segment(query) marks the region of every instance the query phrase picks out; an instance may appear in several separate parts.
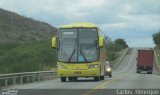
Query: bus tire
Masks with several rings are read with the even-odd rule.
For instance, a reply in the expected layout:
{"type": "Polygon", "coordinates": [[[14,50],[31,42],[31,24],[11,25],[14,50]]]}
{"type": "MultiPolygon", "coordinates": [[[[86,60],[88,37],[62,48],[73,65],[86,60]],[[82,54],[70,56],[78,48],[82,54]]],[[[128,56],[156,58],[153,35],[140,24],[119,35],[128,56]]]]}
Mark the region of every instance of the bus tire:
{"type": "Polygon", "coordinates": [[[109,77],[112,77],[112,74],[109,74],[109,77]]]}
{"type": "Polygon", "coordinates": [[[69,82],[70,81],[73,81],[73,77],[68,77],[69,82]]]}
{"type": "Polygon", "coordinates": [[[95,82],[96,81],[100,81],[100,77],[98,76],[96,77],[94,77],[95,82]]]}
{"type": "Polygon", "coordinates": [[[78,77],[73,77],[73,80],[76,81],[77,81],[78,77]]]}
{"type": "Polygon", "coordinates": [[[66,77],[61,77],[61,82],[66,82],[66,77]]]}
{"type": "Polygon", "coordinates": [[[104,76],[100,76],[100,80],[104,80],[104,76]]]}

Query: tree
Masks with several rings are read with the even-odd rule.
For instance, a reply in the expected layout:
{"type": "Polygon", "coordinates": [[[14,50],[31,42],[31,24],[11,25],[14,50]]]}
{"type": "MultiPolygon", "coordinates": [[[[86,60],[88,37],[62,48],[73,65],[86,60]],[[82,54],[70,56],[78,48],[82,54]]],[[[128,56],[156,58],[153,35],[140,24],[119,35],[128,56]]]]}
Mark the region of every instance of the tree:
{"type": "Polygon", "coordinates": [[[152,35],[153,40],[156,45],[156,46],[160,47],[160,31],[152,35]]]}
{"type": "Polygon", "coordinates": [[[115,40],[115,44],[122,48],[123,49],[128,47],[128,45],[127,45],[125,40],[120,38],[115,40]]]}
{"type": "Polygon", "coordinates": [[[107,54],[106,52],[107,59],[108,61],[112,61],[116,59],[116,54],[115,47],[115,43],[111,41],[109,41],[106,46],[106,48],[107,54]]]}

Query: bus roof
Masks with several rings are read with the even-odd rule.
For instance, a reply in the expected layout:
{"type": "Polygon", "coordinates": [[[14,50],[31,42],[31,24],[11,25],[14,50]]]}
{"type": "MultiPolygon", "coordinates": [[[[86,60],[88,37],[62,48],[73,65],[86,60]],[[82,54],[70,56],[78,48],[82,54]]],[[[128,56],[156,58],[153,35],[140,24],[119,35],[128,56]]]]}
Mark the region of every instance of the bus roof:
{"type": "Polygon", "coordinates": [[[66,25],[61,25],[60,28],[98,28],[98,26],[92,23],[84,22],[80,22],[82,23],[74,23],[66,25]]]}

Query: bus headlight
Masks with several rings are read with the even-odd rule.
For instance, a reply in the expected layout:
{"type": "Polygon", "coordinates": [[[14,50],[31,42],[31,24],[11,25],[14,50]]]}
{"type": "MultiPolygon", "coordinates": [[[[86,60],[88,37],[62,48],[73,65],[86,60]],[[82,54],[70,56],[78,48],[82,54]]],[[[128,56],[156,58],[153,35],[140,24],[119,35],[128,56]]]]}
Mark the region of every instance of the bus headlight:
{"type": "Polygon", "coordinates": [[[107,72],[110,72],[111,70],[111,68],[107,68],[107,72]]]}
{"type": "Polygon", "coordinates": [[[65,66],[61,65],[59,65],[58,68],[67,68],[65,66]]]}
{"type": "Polygon", "coordinates": [[[90,65],[89,68],[97,68],[98,66],[98,64],[92,64],[94,65],[90,65]]]}

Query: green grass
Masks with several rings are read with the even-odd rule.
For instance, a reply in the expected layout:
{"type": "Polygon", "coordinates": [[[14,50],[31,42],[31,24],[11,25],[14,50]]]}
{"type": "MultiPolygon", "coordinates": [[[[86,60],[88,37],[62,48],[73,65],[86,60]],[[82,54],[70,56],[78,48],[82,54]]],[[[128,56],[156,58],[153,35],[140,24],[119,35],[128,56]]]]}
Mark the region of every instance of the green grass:
{"type": "Polygon", "coordinates": [[[158,56],[157,58],[158,60],[159,65],[160,63],[160,56],[158,56]]]}
{"type": "Polygon", "coordinates": [[[55,67],[56,65],[56,52],[55,50],[51,48],[51,44],[48,42],[34,42],[32,43],[18,44],[10,45],[10,43],[9,42],[8,46],[6,42],[3,46],[3,44],[1,44],[0,49],[1,50],[0,55],[0,73],[10,73],[27,72],[43,70],[49,70],[50,67],[55,67]]]}
{"type": "Polygon", "coordinates": [[[118,56],[119,58],[119,56],[118,52],[124,49],[124,47],[123,49],[120,45],[113,43],[109,43],[107,47],[106,48],[106,53],[107,59],[106,60],[110,61],[114,61],[118,56]]]}
{"type": "Polygon", "coordinates": [[[158,63],[160,64],[160,56],[158,59],[158,63]]]}
{"type": "MultiPolygon", "coordinates": [[[[53,67],[56,67],[56,50],[52,48],[51,47],[51,43],[46,41],[42,41],[42,42],[22,43],[0,43],[0,74],[9,73],[27,72],[39,71],[44,70],[49,70],[53,67]]],[[[118,50],[122,50],[116,45],[116,48],[112,42],[107,48],[107,59],[108,61],[112,61],[116,59],[118,55],[117,54],[118,50]]]]}
{"type": "MultiPolygon", "coordinates": [[[[160,64],[160,56],[156,56],[159,64],[160,64]]],[[[160,49],[157,47],[155,47],[156,52],[160,52],[160,49]]]]}

